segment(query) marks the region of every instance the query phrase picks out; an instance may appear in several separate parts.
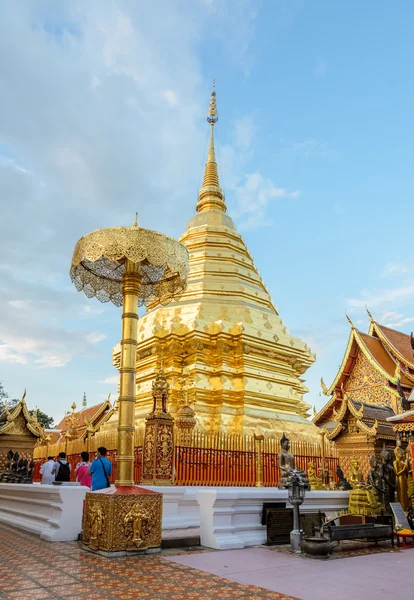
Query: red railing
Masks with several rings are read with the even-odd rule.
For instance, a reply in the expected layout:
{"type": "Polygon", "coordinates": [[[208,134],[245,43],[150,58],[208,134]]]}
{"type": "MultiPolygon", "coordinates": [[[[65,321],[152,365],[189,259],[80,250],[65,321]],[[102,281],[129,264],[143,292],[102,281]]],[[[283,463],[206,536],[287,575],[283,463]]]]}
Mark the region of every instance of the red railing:
{"type": "MultiPolygon", "coordinates": [[[[255,451],[237,450],[222,450],[215,448],[201,448],[186,446],[175,446],[175,484],[191,486],[230,486],[251,487],[257,485],[257,459],[255,451]]],[[[278,455],[274,453],[262,452],[263,486],[268,487],[278,486],[279,480],[278,455]]],[[[307,472],[309,463],[313,462],[316,473],[320,474],[322,467],[322,457],[295,455],[296,467],[307,472]]],[[[134,480],[136,484],[140,484],[142,473],[143,447],[135,447],[134,456],[134,480]]],[[[325,469],[328,469],[337,482],[336,469],[340,460],[336,457],[325,457],[325,469]]],[[[116,450],[108,450],[107,457],[112,464],[111,484],[116,481],[116,450]]],[[[67,455],[67,459],[71,466],[71,480],[75,481],[75,466],[81,459],[80,454],[67,455]]],[[[44,459],[36,459],[33,481],[38,482],[42,480],[39,471],[44,459]]],[[[90,456],[91,461],[95,459],[96,453],[91,451],[90,456]]]]}

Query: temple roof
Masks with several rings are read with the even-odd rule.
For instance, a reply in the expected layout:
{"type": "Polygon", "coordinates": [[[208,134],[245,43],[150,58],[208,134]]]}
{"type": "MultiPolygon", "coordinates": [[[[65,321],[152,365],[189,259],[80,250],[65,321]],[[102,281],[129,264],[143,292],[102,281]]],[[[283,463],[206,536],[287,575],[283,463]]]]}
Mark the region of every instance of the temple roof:
{"type": "Polygon", "coordinates": [[[361,384],[352,383],[352,388],[345,391],[348,379],[352,374],[358,355],[361,353],[375,371],[382,376],[375,385],[380,387],[383,380],[384,391],[388,389],[388,393],[398,398],[399,394],[403,391],[410,402],[414,402],[414,374],[408,359],[413,353],[410,336],[377,324],[369,312],[371,322],[368,334],[360,331],[355,327],[349,318],[351,329],[346,350],[341,365],[333,382],[328,389],[321,379],[324,395],[332,396],[321,410],[315,415],[313,422],[319,426],[326,426],[332,439],[340,434],[342,422],[348,409],[359,414],[353,414],[359,419],[359,423],[376,422],[376,437],[391,435],[392,422],[400,422],[404,415],[408,415],[411,411],[398,415],[394,414],[399,410],[398,404],[391,402],[391,406],[383,406],[351,400],[353,391],[357,396],[364,387],[364,380],[361,375],[361,384]],[[397,390],[400,383],[400,392],[397,390]]]}
{"type": "MultiPolygon", "coordinates": [[[[325,395],[332,395],[336,390],[337,394],[351,373],[353,365],[359,350],[361,351],[373,367],[387,379],[391,384],[396,384],[396,372],[399,362],[397,358],[392,355],[390,350],[380,339],[369,334],[364,333],[351,326],[351,330],[347,346],[344,357],[338,372],[331,386],[324,390],[325,395]]],[[[404,371],[402,371],[400,378],[402,386],[411,389],[413,384],[404,371]]]]}
{"type": "Polygon", "coordinates": [[[103,402],[89,407],[84,407],[78,411],[73,410],[72,413],[67,413],[55,428],[56,430],[60,431],[60,437],[63,437],[68,430],[75,430],[77,433],[76,437],[81,438],[86,432],[87,427],[91,423],[93,427],[96,427],[103,424],[112,414],[114,410],[109,398],[103,402]]]}
{"type": "Polygon", "coordinates": [[[342,421],[344,421],[347,413],[356,418],[357,427],[364,432],[377,438],[386,438],[395,437],[393,431],[392,425],[388,423],[390,417],[394,416],[393,410],[389,407],[381,407],[367,403],[355,402],[345,394],[345,398],[338,398],[334,397],[334,402],[330,403],[329,409],[326,404],[323,414],[319,419],[318,424],[326,429],[328,439],[333,440],[341,434],[342,430],[342,421]]]}
{"type": "Polygon", "coordinates": [[[408,335],[379,324],[371,318],[371,323],[369,331],[370,335],[378,337],[389,350],[394,355],[409,368],[414,370],[414,352],[411,343],[411,337],[408,335]]]}
{"type": "Polygon", "coordinates": [[[41,437],[43,433],[43,429],[37,420],[37,413],[33,417],[28,410],[25,398],[26,396],[26,390],[25,390],[22,398],[10,411],[6,408],[0,416],[0,435],[7,434],[20,435],[24,435],[26,428],[34,437],[41,437]]]}

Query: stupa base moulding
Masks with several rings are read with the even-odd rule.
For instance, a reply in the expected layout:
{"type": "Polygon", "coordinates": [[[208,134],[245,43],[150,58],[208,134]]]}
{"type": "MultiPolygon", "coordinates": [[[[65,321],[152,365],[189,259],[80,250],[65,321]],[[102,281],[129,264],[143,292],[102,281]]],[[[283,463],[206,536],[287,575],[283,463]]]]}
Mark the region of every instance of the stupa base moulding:
{"type": "Polygon", "coordinates": [[[84,548],[92,552],[109,557],[116,557],[134,554],[155,553],[160,551],[162,530],[162,494],[146,489],[133,486],[129,487],[113,487],[97,492],[90,492],[86,494],[86,498],[83,525],[83,540],[84,548]]]}

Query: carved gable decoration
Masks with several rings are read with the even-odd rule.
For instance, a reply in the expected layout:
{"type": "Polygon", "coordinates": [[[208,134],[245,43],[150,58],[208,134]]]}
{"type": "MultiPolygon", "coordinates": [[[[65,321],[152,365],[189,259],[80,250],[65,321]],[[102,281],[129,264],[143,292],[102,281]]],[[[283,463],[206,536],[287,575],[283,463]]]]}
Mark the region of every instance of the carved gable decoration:
{"type": "Polygon", "coordinates": [[[378,405],[381,406],[387,406],[391,403],[392,397],[391,393],[386,389],[387,380],[368,360],[360,350],[351,373],[346,382],[345,389],[354,402],[358,402],[378,405]]]}

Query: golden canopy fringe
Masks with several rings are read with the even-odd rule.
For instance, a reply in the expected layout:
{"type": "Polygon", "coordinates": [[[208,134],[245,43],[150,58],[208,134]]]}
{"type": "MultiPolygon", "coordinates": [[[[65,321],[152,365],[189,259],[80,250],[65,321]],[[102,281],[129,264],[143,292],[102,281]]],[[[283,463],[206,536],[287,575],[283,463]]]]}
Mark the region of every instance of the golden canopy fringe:
{"type": "MultiPolygon", "coordinates": [[[[193,431],[175,430],[175,485],[222,486],[277,486],[279,480],[278,457],[280,450],[280,440],[275,437],[265,437],[260,446],[255,445],[255,435],[231,434],[220,432],[193,431]],[[258,472],[258,447],[261,448],[260,476],[258,472]]],[[[65,440],[56,444],[41,445],[35,448],[34,457],[38,463],[35,472],[35,480],[39,480],[38,472],[41,464],[47,456],[56,456],[62,451],[66,452],[74,474],[74,467],[80,460],[80,453],[85,450],[89,451],[93,460],[98,447],[105,446],[108,450],[108,457],[113,464],[113,482],[116,477],[117,432],[97,432],[92,438],[84,440],[65,440]]],[[[298,440],[291,440],[291,450],[295,456],[297,468],[307,471],[309,461],[313,462],[318,473],[324,466],[331,474],[335,480],[338,461],[338,454],[334,444],[325,439],[325,450],[323,454],[321,444],[298,440]]],[[[144,439],[144,429],[136,429],[135,434],[135,448],[134,477],[135,483],[139,484],[142,473],[142,451],[144,439]]]]}

